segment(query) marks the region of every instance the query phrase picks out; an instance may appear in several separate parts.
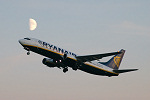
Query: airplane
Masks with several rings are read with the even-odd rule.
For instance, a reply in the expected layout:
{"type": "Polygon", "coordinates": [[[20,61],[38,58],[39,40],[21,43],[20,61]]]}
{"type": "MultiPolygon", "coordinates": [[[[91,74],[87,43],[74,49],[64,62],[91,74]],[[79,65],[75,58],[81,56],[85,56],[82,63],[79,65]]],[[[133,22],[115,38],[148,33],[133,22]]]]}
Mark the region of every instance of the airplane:
{"type": "Polygon", "coordinates": [[[112,76],[117,76],[121,73],[129,72],[139,70],[137,69],[121,69],[120,71],[119,67],[125,52],[125,50],[121,49],[120,51],[116,52],[107,53],[101,54],[88,55],[80,56],[67,50],[60,48],[52,44],[42,41],[38,39],[32,38],[23,38],[25,39],[20,39],[19,42],[24,48],[26,51],[27,49],[27,55],[30,55],[30,51],[34,52],[41,55],[45,56],[46,58],[43,59],[42,62],[45,65],[52,68],[55,67],[57,67],[64,70],[63,71],[65,74],[68,70],[68,67],[70,67],[74,70],[80,70],[91,74],[105,76],[111,77],[112,76]],[[107,57],[109,56],[113,56],[111,59],[106,62],[101,62],[98,60],[104,58],[102,57],[107,57]]]}

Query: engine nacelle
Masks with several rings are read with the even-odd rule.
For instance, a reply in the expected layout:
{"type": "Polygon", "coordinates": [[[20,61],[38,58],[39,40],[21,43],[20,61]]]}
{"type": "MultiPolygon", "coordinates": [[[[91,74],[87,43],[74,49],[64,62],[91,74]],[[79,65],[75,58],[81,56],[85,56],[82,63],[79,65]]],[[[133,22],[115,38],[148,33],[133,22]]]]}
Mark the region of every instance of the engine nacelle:
{"type": "Polygon", "coordinates": [[[57,63],[53,61],[55,60],[48,58],[44,58],[42,61],[43,64],[48,66],[49,67],[56,67],[57,65],[55,64],[57,63]]]}

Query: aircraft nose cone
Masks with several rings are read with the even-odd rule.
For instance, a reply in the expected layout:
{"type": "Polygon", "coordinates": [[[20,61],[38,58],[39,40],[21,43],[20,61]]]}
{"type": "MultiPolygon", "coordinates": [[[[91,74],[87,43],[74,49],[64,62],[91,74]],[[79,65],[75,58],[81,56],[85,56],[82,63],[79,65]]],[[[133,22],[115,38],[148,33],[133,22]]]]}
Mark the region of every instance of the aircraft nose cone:
{"type": "Polygon", "coordinates": [[[22,45],[23,44],[23,40],[21,39],[17,41],[22,45]]]}

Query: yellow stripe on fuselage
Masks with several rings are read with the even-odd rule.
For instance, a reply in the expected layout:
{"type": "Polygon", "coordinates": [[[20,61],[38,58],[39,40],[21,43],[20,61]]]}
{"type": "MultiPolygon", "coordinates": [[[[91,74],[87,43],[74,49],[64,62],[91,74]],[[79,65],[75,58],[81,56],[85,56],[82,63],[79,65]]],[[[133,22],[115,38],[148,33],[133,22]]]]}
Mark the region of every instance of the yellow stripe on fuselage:
{"type": "MultiPolygon", "coordinates": [[[[30,46],[43,49],[44,50],[52,52],[57,54],[63,56],[63,54],[57,52],[47,49],[40,47],[32,45],[22,45],[25,46],[30,46]]],[[[69,57],[67,57],[73,60],[78,61],[76,59],[69,57]]]]}
{"type": "Polygon", "coordinates": [[[91,65],[86,63],[85,65],[87,65],[101,70],[114,74],[118,75],[118,73],[115,73],[101,68],[91,65]]]}
{"type": "MultiPolygon", "coordinates": [[[[47,49],[40,47],[32,45],[22,45],[25,46],[30,46],[43,49],[44,50],[52,52],[57,54],[63,56],[63,54],[57,52],[47,49]]],[[[103,69],[100,68],[86,63],[83,64],[99,69],[100,70],[101,70],[114,74],[118,75],[118,73],[116,73],[103,69]]],[[[67,57],[73,60],[78,61],[76,59],[69,57],[67,57]]]]}

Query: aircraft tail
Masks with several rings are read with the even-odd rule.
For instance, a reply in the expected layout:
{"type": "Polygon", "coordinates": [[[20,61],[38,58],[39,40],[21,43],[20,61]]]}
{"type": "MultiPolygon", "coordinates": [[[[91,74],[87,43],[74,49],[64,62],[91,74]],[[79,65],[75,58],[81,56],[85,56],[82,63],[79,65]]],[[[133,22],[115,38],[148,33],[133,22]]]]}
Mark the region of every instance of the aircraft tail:
{"type": "Polygon", "coordinates": [[[122,52],[119,54],[117,54],[113,57],[107,62],[102,62],[104,63],[100,62],[100,63],[105,65],[115,70],[118,70],[123,57],[125,52],[126,51],[122,49],[118,52],[122,52]]]}

